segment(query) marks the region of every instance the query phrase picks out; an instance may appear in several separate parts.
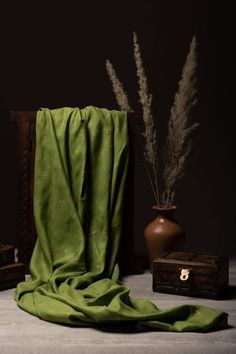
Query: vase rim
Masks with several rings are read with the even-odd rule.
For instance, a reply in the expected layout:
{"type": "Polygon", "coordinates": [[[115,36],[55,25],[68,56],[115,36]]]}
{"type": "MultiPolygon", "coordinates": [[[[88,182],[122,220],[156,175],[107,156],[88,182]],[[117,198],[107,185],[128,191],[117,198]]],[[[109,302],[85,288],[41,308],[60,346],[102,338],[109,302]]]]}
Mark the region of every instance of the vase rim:
{"type": "Polygon", "coordinates": [[[163,206],[153,205],[153,206],[152,208],[156,210],[165,211],[169,211],[178,209],[177,208],[177,206],[176,205],[172,205],[167,207],[163,206]]]}

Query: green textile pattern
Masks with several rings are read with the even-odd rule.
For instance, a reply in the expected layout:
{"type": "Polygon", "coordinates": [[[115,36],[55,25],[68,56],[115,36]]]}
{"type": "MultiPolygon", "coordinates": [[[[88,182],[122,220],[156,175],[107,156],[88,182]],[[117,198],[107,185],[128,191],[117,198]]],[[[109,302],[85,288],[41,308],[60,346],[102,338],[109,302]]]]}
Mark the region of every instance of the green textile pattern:
{"type": "Polygon", "coordinates": [[[227,314],[204,306],[189,304],[161,311],[150,300],[131,298],[129,294],[130,290],[122,284],[119,278],[119,268],[116,259],[120,242],[123,210],[124,190],[127,172],[129,153],[128,126],[127,113],[90,106],[83,109],[76,108],[42,109],[37,112],[34,200],[34,212],[36,228],[38,237],[30,263],[30,278],[25,282],[19,283],[15,292],[15,299],[20,308],[46,321],[77,326],[96,326],[103,324],[127,325],[137,330],[145,330],[150,329],[181,332],[186,331],[208,331],[214,329],[227,327],[227,314]]]}

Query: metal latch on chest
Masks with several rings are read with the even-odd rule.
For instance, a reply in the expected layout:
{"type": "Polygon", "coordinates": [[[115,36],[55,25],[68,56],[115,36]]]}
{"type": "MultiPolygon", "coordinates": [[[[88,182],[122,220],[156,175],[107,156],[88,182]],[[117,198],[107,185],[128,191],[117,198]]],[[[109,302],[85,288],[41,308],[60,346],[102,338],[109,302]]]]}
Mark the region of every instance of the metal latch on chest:
{"type": "Polygon", "coordinates": [[[179,268],[180,270],[180,279],[181,281],[185,281],[189,279],[190,275],[192,269],[189,269],[179,268]]]}

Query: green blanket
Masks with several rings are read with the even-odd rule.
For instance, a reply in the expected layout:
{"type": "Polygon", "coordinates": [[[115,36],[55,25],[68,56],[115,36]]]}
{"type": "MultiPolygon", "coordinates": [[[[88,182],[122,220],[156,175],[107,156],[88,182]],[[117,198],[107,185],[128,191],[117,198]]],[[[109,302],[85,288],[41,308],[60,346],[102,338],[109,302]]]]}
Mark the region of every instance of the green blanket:
{"type": "Polygon", "coordinates": [[[59,323],[77,326],[94,326],[112,324],[124,326],[125,324],[137,330],[152,329],[170,331],[206,331],[227,326],[227,314],[199,305],[185,305],[161,311],[147,299],[134,299],[129,296],[129,289],[120,283],[117,256],[121,234],[124,192],[128,163],[129,149],[127,116],[125,112],[111,111],[90,106],[83,109],[73,108],[65,108],[52,110],[44,109],[37,112],[34,200],[34,215],[38,237],[30,263],[30,277],[28,281],[19,283],[15,293],[15,299],[20,308],[44,320],[59,323]]]}

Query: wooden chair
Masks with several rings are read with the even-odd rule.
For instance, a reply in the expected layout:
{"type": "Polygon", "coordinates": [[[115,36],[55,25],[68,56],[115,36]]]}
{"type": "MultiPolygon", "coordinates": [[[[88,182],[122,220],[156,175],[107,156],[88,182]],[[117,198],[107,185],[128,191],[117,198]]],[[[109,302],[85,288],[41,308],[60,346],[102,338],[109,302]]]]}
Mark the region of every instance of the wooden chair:
{"type": "MultiPolygon", "coordinates": [[[[33,250],[37,237],[34,221],[33,208],[34,171],[35,143],[35,133],[36,111],[10,111],[10,121],[17,124],[17,133],[18,149],[17,156],[18,200],[18,224],[17,245],[19,253],[19,261],[25,263],[27,272],[33,250]]],[[[141,264],[135,254],[134,245],[135,241],[134,228],[134,185],[135,141],[137,122],[141,122],[140,118],[137,119],[133,113],[128,114],[130,142],[130,160],[125,195],[124,224],[119,255],[119,262],[122,274],[136,274],[141,272],[141,264]]]]}

